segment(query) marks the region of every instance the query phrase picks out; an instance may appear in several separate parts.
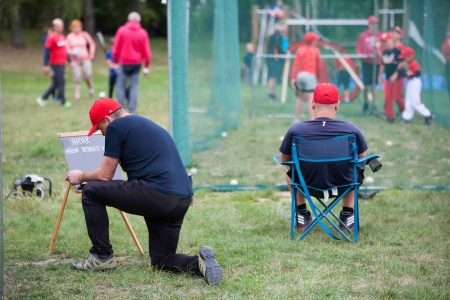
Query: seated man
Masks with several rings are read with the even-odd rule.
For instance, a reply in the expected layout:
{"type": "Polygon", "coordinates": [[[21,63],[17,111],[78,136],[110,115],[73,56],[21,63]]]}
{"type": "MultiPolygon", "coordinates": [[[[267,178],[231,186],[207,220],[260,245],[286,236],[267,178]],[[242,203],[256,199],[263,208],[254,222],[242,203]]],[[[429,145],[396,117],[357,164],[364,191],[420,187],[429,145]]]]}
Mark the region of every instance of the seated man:
{"type": "MultiPolygon", "coordinates": [[[[327,83],[318,84],[314,91],[313,99],[310,105],[314,113],[314,120],[307,121],[293,124],[287,132],[279,149],[281,153],[280,158],[282,162],[292,161],[291,147],[294,136],[300,136],[306,138],[320,137],[325,138],[347,134],[355,134],[359,158],[366,156],[367,144],[361,132],[358,127],[351,123],[334,119],[339,106],[338,93],[337,86],[327,83]]],[[[320,189],[327,189],[336,186],[347,184],[353,182],[353,167],[347,162],[334,162],[332,167],[328,167],[324,164],[318,165],[316,163],[308,167],[312,163],[302,162],[302,172],[307,185],[320,189]]],[[[340,219],[347,227],[352,228],[354,223],[354,192],[352,191],[343,197],[343,208],[340,214],[340,219]]],[[[297,226],[299,230],[304,230],[312,219],[311,214],[306,207],[306,199],[299,193],[297,193],[297,226]]],[[[286,179],[289,187],[291,182],[291,169],[287,167],[288,170],[286,179]]],[[[358,181],[362,183],[364,169],[360,169],[358,176],[358,181]]]]}

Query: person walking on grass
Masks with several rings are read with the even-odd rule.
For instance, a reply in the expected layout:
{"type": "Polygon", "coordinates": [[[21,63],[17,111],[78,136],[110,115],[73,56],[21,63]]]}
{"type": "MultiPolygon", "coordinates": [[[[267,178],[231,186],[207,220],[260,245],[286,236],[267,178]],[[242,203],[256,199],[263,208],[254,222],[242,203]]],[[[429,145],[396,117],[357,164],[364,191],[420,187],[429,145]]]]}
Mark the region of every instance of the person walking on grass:
{"type": "Polygon", "coordinates": [[[405,47],[400,56],[400,58],[403,59],[399,66],[398,74],[406,76],[408,80],[407,81],[405,97],[405,108],[402,114],[403,122],[408,123],[412,120],[415,110],[424,117],[425,124],[429,125],[432,123],[433,117],[430,111],[421,101],[421,90],[422,86],[420,65],[414,58],[415,53],[413,49],[409,47],[405,47]]]}
{"type": "Polygon", "coordinates": [[[95,101],[89,112],[92,127],[87,136],[89,136],[99,129],[105,137],[105,147],[104,154],[100,167],[90,171],[72,170],[66,173],[65,180],[73,185],[85,183],[82,192],[82,203],[89,237],[92,245],[90,258],[73,264],[69,267],[74,270],[89,270],[100,271],[116,269],[117,264],[109,238],[109,226],[107,206],[116,208],[122,211],[144,217],[148,229],[149,239],[149,252],[152,268],[175,272],[189,272],[203,277],[208,284],[215,285],[222,281],[222,270],[216,260],[213,249],[207,246],[200,247],[199,256],[189,256],[185,254],[176,253],[182,224],[192,200],[193,193],[189,177],[184,167],[173,139],[167,131],[147,118],[127,113],[115,99],[103,98],[95,101]],[[128,180],[111,180],[119,163],[127,175],[128,180]]]}
{"type": "Polygon", "coordinates": [[[70,28],[71,32],[67,37],[66,45],[67,51],[71,58],[71,64],[73,75],[74,90],[75,96],[75,100],[80,100],[80,86],[81,76],[84,79],[88,87],[89,97],[94,97],[94,91],[92,77],[92,61],[95,56],[96,46],[94,41],[88,32],[83,31],[83,23],[79,20],[76,19],[71,22],[70,28]]]}
{"type": "Polygon", "coordinates": [[[296,52],[291,75],[291,85],[296,93],[297,99],[295,109],[295,117],[294,122],[299,122],[302,110],[303,103],[307,103],[308,111],[308,119],[310,120],[314,118],[313,112],[310,103],[312,99],[314,90],[317,84],[320,72],[321,59],[320,58],[320,50],[315,46],[320,39],[320,36],[312,32],[307,32],[303,38],[304,43],[300,46],[298,48],[296,52]]]}
{"type": "Polygon", "coordinates": [[[134,113],[137,107],[138,89],[139,76],[142,63],[143,61],[145,65],[143,73],[146,77],[149,73],[149,67],[151,59],[151,52],[150,43],[147,31],[140,25],[141,16],[136,12],[131,12],[128,16],[128,22],[117,30],[115,37],[113,48],[113,61],[118,63],[119,67],[117,73],[117,99],[123,108],[127,106],[130,113],[134,113]],[[127,105],[125,104],[127,81],[129,80],[129,95],[127,105]]]}
{"type": "Polygon", "coordinates": [[[112,46],[114,43],[114,38],[111,38],[110,43],[111,47],[107,50],[105,55],[106,63],[109,69],[108,88],[108,92],[109,98],[113,98],[114,90],[115,84],[116,86],[117,72],[117,68],[118,68],[117,64],[113,62],[112,46]]]}
{"type": "Polygon", "coordinates": [[[389,123],[393,123],[395,120],[395,115],[393,103],[396,102],[400,113],[404,112],[405,104],[402,95],[403,87],[395,83],[399,80],[397,68],[401,60],[400,57],[401,51],[394,47],[392,35],[388,32],[382,34],[381,38],[384,49],[381,56],[382,65],[380,67],[380,71],[378,79],[379,84],[383,84],[382,74],[385,73],[384,86],[384,91],[385,111],[378,114],[377,116],[388,121],[389,123]]]}
{"type": "Polygon", "coordinates": [[[368,19],[368,29],[364,31],[359,35],[356,46],[356,53],[360,55],[364,55],[361,60],[364,87],[364,101],[362,109],[362,113],[365,114],[369,113],[375,115],[377,110],[376,105],[376,94],[372,95],[371,92],[376,90],[372,88],[377,83],[376,81],[378,77],[381,60],[379,55],[377,55],[377,50],[379,47],[379,41],[381,37],[381,33],[377,30],[378,22],[379,22],[378,18],[374,16],[370,16],[368,19]],[[369,102],[373,102],[370,108],[369,106],[369,102]]]}
{"type": "Polygon", "coordinates": [[[268,38],[267,50],[269,57],[266,59],[268,79],[267,84],[267,97],[268,101],[276,101],[277,98],[275,94],[276,88],[279,83],[281,83],[282,78],[282,74],[285,63],[285,58],[279,56],[285,55],[287,48],[284,44],[286,44],[287,40],[286,36],[287,26],[282,22],[279,23],[275,24],[274,31],[268,38]]]}
{"type": "Polygon", "coordinates": [[[44,76],[49,77],[50,75],[50,66],[53,72],[51,84],[42,96],[37,98],[36,101],[41,107],[46,107],[48,104],[48,98],[56,89],[58,93],[58,98],[64,108],[71,108],[72,106],[71,102],[65,100],[65,66],[68,61],[68,56],[66,50],[66,39],[63,33],[64,28],[64,24],[62,20],[57,18],[52,21],[53,32],[47,37],[44,45],[43,64],[43,72],[44,76]]]}

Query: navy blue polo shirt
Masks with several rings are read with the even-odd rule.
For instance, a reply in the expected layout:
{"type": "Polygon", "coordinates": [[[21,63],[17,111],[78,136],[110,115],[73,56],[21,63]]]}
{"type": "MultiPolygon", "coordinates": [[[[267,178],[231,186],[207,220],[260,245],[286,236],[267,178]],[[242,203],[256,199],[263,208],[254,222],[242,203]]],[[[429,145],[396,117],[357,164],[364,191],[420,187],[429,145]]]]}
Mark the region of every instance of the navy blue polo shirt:
{"type": "Polygon", "coordinates": [[[183,165],[177,148],[171,136],[166,130],[150,120],[141,116],[135,115],[130,115],[116,119],[108,125],[105,137],[105,150],[104,155],[110,157],[119,158],[122,169],[127,173],[128,181],[141,180],[145,181],[153,189],[163,193],[189,196],[193,195],[189,178],[183,165]]]}
{"type": "MultiPolygon", "coordinates": [[[[365,152],[368,148],[365,140],[361,132],[357,126],[352,123],[344,121],[336,120],[329,118],[318,118],[308,121],[295,123],[289,128],[279,149],[280,152],[286,155],[292,155],[292,144],[294,136],[300,136],[306,138],[329,138],[341,135],[352,134],[356,134],[356,142],[358,149],[358,154],[365,152]]],[[[307,185],[320,189],[325,189],[353,182],[353,169],[350,163],[344,162],[336,162],[324,164],[314,164],[314,166],[307,162],[302,162],[302,172],[307,185]]]]}

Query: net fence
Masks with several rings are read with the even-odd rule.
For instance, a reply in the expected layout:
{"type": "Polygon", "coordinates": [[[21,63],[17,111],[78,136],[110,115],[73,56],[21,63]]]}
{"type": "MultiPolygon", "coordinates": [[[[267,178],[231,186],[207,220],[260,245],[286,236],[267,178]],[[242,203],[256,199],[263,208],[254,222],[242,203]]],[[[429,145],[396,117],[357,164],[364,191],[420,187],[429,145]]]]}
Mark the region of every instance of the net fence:
{"type": "MultiPolygon", "coordinates": [[[[252,117],[265,118],[294,119],[297,96],[291,84],[295,56],[307,32],[313,32],[321,37],[316,46],[320,51],[320,60],[318,82],[331,82],[339,86],[341,104],[338,117],[343,119],[350,117],[361,123],[368,117],[384,117],[378,114],[384,111],[385,103],[384,74],[380,85],[376,71],[369,73],[363,71],[363,60],[377,60],[375,45],[380,42],[378,34],[372,42],[372,48],[367,54],[357,50],[358,41],[369,28],[369,15],[378,18],[374,31],[399,33],[399,42],[406,47],[412,47],[421,69],[421,100],[434,116],[434,122],[450,128],[450,92],[448,88],[450,69],[444,54],[444,46],[448,32],[450,2],[445,0],[339,0],[290,0],[280,1],[250,0],[246,1],[230,0],[192,0],[187,1],[173,1],[169,16],[173,33],[170,39],[172,62],[171,74],[172,94],[171,127],[186,166],[190,166],[191,155],[212,149],[224,147],[224,137],[245,121],[252,122],[252,117]],[[274,52],[272,36],[281,23],[287,27],[280,34],[280,49],[274,52]],[[275,57],[280,69],[271,75],[270,65],[275,57]],[[366,101],[377,109],[364,111],[366,101]],[[371,86],[366,83],[369,77],[375,84],[371,86]],[[270,80],[276,76],[275,84],[270,80]]],[[[210,185],[222,185],[230,179],[212,181],[211,176],[201,181],[210,185]]],[[[395,122],[402,121],[399,107],[394,105],[395,122]]],[[[308,120],[306,105],[304,106],[299,120],[308,120]]],[[[403,99],[407,80],[403,80],[401,89],[403,99]]],[[[271,185],[267,181],[253,183],[271,185]]],[[[421,117],[416,111],[415,120],[421,117]]]]}
{"type": "MultiPolygon", "coordinates": [[[[393,28],[400,28],[401,35],[399,41],[404,46],[415,49],[415,58],[422,68],[422,101],[432,112],[437,122],[449,128],[449,93],[447,89],[445,69],[445,59],[441,49],[446,37],[450,3],[444,0],[426,1],[411,0],[405,1],[344,1],[292,1],[290,5],[282,4],[282,13],[278,18],[274,10],[274,6],[254,6],[252,12],[253,35],[251,41],[255,48],[250,109],[250,115],[286,118],[294,118],[293,108],[297,98],[296,93],[290,84],[295,54],[302,42],[305,33],[311,31],[319,35],[321,39],[317,44],[321,59],[320,72],[317,77],[318,82],[330,82],[338,85],[340,90],[340,99],[350,104],[341,107],[340,114],[344,117],[360,117],[365,102],[371,102],[371,94],[378,112],[384,112],[384,73],[382,83],[374,86],[367,85],[364,76],[362,62],[373,54],[363,54],[357,47],[358,41],[368,28],[368,17],[373,14],[379,21],[375,29],[381,33],[391,32],[393,28]],[[286,31],[281,33],[287,41],[287,46],[279,57],[279,71],[272,75],[270,62],[274,53],[268,46],[279,22],[284,22],[287,26],[286,31]],[[276,79],[276,89],[271,89],[271,77],[276,79]],[[363,89],[369,90],[369,95],[365,97],[363,89]]],[[[308,119],[307,114],[303,111],[300,119],[308,119]]],[[[373,72],[373,81],[378,82],[377,73],[373,72]]],[[[406,81],[403,79],[403,99],[406,81]]],[[[369,110],[369,115],[374,115],[374,111],[369,110]]],[[[383,42],[381,48],[383,52],[383,42]]]]}

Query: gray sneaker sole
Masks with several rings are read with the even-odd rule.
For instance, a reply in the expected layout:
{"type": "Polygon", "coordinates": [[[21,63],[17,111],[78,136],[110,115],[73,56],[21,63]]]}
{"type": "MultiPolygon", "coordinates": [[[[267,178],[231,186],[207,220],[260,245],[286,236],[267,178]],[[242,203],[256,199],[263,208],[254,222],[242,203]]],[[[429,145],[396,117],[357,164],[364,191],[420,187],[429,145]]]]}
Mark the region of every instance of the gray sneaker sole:
{"type": "Polygon", "coordinates": [[[204,262],[206,266],[205,275],[205,280],[208,284],[212,285],[216,285],[220,283],[222,281],[223,277],[222,269],[219,265],[215,259],[215,257],[213,249],[207,246],[202,246],[199,252],[200,256],[200,257],[204,262]]]}

